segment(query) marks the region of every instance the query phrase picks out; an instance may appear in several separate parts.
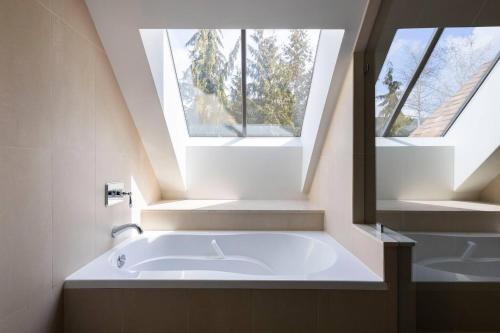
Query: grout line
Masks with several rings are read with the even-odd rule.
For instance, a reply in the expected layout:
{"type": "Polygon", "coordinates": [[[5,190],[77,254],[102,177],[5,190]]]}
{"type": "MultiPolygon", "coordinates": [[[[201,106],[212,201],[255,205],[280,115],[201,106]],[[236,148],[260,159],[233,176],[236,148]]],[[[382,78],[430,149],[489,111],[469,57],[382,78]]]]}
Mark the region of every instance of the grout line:
{"type": "MultiPolygon", "coordinates": [[[[54,222],[55,218],[54,201],[55,203],[54,192],[54,123],[54,109],[53,105],[54,97],[53,79],[54,71],[53,73],[54,60],[49,61],[49,80],[52,82],[49,85],[49,96],[51,101],[49,105],[50,111],[50,160],[51,188],[51,290],[53,291],[55,284],[54,272],[55,268],[54,256],[55,250],[55,224],[54,222]]],[[[50,18],[50,34],[49,38],[51,58],[53,59],[54,51],[55,36],[54,31],[54,22],[55,18],[52,15],[50,18]]]]}
{"type": "MultiPolygon", "coordinates": [[[[94,47],[98,50],[105,53],[105,51],[103,47],[96,43],[94,41],[84,34],[80,32],[65,19],[64,18],[39,0],[35,0],[35,2],[48,12],[50,14],[53,16],[66,26],[72,31],[87,41],[94,47]]],[[[95,29],[95,25],[92,18],[91,17],[90,18],[95,29]]],[[[98,38],[100,39],[100,37],[96,31],[96,33],[98,38]]],[[[90,12],[88,15],[90,16],[90,12]]]]}
{"type": "Polygon", "coordinates": [[[97,183],[97,133],[96,129],[97,123],[96,101],[97,91],[97,61],[96,54],[93,52],[92,57],[93,65],[92,63],[93,73],[93,102],[92,106],[93,120],[93,138],[94,142],[93,161],[93,173],[94,193],[93,198],[94,212],[93,231],[94,235],[93,240],[93,252],[96,256],[97,241],[98,227],[97,206],[96,202],[99,194],[95,192],[99,187],[97,183]]]}

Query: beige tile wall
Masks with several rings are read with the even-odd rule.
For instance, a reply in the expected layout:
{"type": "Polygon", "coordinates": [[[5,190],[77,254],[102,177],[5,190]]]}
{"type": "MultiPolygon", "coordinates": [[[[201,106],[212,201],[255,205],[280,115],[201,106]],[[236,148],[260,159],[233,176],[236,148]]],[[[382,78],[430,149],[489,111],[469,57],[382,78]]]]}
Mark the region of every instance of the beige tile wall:
{"type": "Polygon", "coordinates": [[[500,174],[481,192],[480,196],[480,200],[483,201],[487,202],[498,203],[500,204],[500,174]]]}
{"type": "Polygon", "coordinates": [[[129,222],[132,214],[126,203],[109,208],[104,207],[103,189],[105,181],[124,181],[129,189],[133,178],[145,202],[159,200],[159,187],[93,24],[83,0],[0,0],[0,160],[0,333],[61,331],[62,323],[60,291],[65,277],[113,245],[109,233],[112,225],[129,222]]]}
{"type": "Polygon", "coordinates": [[[124,288],[126,289],[67,289],[65,293],[65,327],[67,333],[106,332],[165,332],[186,333],[190,332],[227,333],[325,333],[333,332],[354,333],[384,333],[395,332],[392,321],[387,318],[391,311],[386,291],[360,290],[283,290],[263,289],[259,290],[245,289],[143,289],[124,288]]]}
{"type": "Polygon", "coordinates": [[[323,231],[324,212],[282,212],[276,211],[272,212],[268,211],[212,211],[206,210],[196,211],[188,211],[184,210],[170,211],[144,210],[141,215],[141,221],[145,230],[280,230],[297,231],[301,230],[310,231],[323,231]]]}
{"type": "Polygon", "coordinates": [[[351,62],[351,67],[347,75],[335,109],[327,137],[324,144],[309,196],[311,203],[318,208],[325,210],[324,223],[325,230],[331,234],[350,251],[358,257],[376,273],[380,276],[384,274],[383,251],[383,243],[362,231],[353,224],[353,167],[355,158],[362,158],[362,156],[355,156],[353,150],[353,68],[351,62]]]}

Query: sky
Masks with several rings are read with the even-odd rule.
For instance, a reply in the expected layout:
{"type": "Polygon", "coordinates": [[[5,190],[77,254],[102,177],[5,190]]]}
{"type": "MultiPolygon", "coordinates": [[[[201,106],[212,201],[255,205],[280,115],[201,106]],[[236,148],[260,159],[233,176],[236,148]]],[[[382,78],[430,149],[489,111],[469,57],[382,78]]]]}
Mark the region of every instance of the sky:
{"type": "MultiPolygon", "coordinates": [[[[421,58],[434,32],[435,28],[420,28],[418,29],[399,29],[396,33],[376,84],[376,96],[388,92],[382,83],[388,64],[391,63],[394,69],[395,79],[401,81],[405,87],[407,82],[397,74],[403,69],[411,72],[416,68],[408,68],[408,60],[411,50],[421,58]]],[[[483,59],[492,60],[500,50],[500,27],[479,27],[477,28],[449,28],[445,29],[439,41],[437,46],[442,45],[454,46],[458,48],[465,47],[469,37],[472,36],[475,42],[474,47],[479,50],[488,45],[487,54],[481,54],[483,59]]],[[[445,78],[450,77],[454,74],[452,65],[442,68],[440,77],[445,78]]],[[[380,113],[380,107],[376,106],[376,114],[380,113]]]]}

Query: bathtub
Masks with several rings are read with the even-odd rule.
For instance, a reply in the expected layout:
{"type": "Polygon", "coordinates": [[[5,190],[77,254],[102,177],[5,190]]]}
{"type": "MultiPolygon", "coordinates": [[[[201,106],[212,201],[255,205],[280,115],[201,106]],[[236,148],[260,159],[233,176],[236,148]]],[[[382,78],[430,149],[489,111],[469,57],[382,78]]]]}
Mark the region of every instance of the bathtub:
{"type": "Polygon", "coordinates": [[[500,234],[494,233],[452,233],[404,232],[406,236],[416,241],[416,245],[413,251],[413,281],[440,282],[444,281],[449,282],[500,282],[500,234]]]}
{"type": "Polygon", "coordinates": [[[381,289],[386,287],[381,278],[374,273],[325,232],[238,232],[222,231],[212,232],[177,232],[150,231],[135,236],[108,251],[68,277],[65,282],[65,288],[259,288],[354,288],[381,289]]]}

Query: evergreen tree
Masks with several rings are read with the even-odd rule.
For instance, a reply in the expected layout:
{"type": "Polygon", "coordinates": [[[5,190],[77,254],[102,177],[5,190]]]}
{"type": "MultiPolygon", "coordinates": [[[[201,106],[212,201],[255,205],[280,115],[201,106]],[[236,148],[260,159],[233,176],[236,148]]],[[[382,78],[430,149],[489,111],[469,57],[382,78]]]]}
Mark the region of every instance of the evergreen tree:
{"type": "Polygon", "coordinates": [[[242,124],[243,119],[242,118],[242,91],[241,87],[242,83],[242,73],[239,67],[232,76],[231,81],[230,91],[229,98],[229,105],[228,110],[230,114],[235,120],[237,124],[242,124]]]}
{"type": "MultiPolygon", "coordinates": [[[[391,114],[396,107],[400,98],[401,92],[400,94],[401,83],[393,78],[393,68],[391,64],[389,64],[386,74],[384,78],[383,83],[387,89],[387,93],[380,95],[376,96],[376,98],[381,101],[378,105],[382,107],[380,113],[384,119],[384,124],[388,121],[391,114]]],[[[391,135],[396,135],[403,128],[408,125],[412,122],[411,118],[407,116],[402,113],[401,112],[392,126],[390,132],[391,135]]]]}
{"type": "Polygon", "coordinates": [[[312,60],[312,50],[309,44],[309,37],[306,30],[296,29],[291,31],[288,41],[284,51],[284,55],[286,62],[286,71],[287,79],[290,84],[290,88],[294,97],[294,117],[295,135],[300,135],[300,128],[303,120],[307,102],[307,98],[309,93],[309,88],[312,77],[312,66],[308,67],[312,60]]]}
{"type": "MultiPolygon", "coordinates": [[[[251,41],[248,48],[247,63],[247,123],[252,124],[277,125],[299,135],[307,101],[312,74],[312,52],[309,42],[309,37],[306,30],[292,30],[284,47],[280,50],[276,35],[264,35],[264,30],[254,30],[249,38],[251,41]]],[[[241,43],[239,38],[226,59],[223,50],[221,30],[198,30],[185,45],[189,50],[191,65],[182,78],[183,101],[188,105],[186,115],[189,113],[193,123],[233,126],[242,122],[242,72],[238,65],[241,43]],[[192,89],[185,89],[183,81],[192,82],[192,89]]]]}
{"type": "Polygon", "coordinates": [[[200,29],[186,43],[191,61],[190,72],[193,86],[198,93],[195,93],[194,102],[194,110],[196,110],[200,123],[217,125],[222,124],[226,121],[225,109],[227,105],[227,98],[225,90],[225,81],[227,76],[228,64],[227,60],[223,52],[222,35],[221,30],[215,29],[200,29]]]}
{"type": "Polygon", "coordinates": [[[264,30],[255,30],[251,37],[255,45],[249,47],[250,56],[248,60],[248,87],[247,91],[248,99],[248,122],[256,124],[272,124],[279,125],[290,128],[293,127],[294,95],[290,88],[289,76],[287,73],[286,62],[280,54],[275,35],[264,37],[264,30]]]}
{"type": "Polygon", "coordinates": [[[223,74],[225,70],[226,59],[224,55],[221,51],[222,47],[222,35],[221,30],[201,29],[192,36],[186,44],[186,47],[190,48],[191,68],[190,66],[193,85],[206,94],[215,94],[221,100],[225,100],[224,89],[224,79],[223,74]]]}

